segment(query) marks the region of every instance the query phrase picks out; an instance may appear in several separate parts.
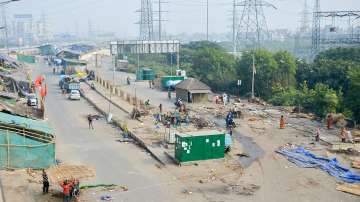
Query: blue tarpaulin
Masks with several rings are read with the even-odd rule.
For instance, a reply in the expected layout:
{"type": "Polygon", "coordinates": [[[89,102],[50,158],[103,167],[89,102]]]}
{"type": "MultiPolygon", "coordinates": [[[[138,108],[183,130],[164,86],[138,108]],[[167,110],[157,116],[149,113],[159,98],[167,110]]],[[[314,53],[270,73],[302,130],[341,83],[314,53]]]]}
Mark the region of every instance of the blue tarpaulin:
{"type": "Polygon", "coordinates": [[[330,159],[325,157],[320,157],[315,155],[301,147],[295,148],[282,148],[275,152],[283,155],[287,157],[289,161],[295,163],[297,166],[307,168],[318,168],[326,172],[330,175],[335,177],[339,180],[349,183],[360,183],[360,175],[343,166],[342,167],[335,157],[330,159]]]}

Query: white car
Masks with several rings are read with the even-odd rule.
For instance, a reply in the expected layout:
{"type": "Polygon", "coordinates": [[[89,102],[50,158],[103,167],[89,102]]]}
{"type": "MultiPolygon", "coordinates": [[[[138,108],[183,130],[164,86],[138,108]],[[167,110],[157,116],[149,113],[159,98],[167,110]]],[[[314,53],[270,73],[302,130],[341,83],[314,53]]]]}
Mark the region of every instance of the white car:
{"type": "Polygon", "coordinates": [[[27,105],[30,106],[37,106],[38,102],[37,98],[35,94],[29,94],[27,98],[27,105]]]}
{"type": "Polygon", "coordinates": [[[80,93],[78,90],[77,90],[71,90],[69,97],[70,100],[80,100],[80,96],[81,98],[80,93]]]}

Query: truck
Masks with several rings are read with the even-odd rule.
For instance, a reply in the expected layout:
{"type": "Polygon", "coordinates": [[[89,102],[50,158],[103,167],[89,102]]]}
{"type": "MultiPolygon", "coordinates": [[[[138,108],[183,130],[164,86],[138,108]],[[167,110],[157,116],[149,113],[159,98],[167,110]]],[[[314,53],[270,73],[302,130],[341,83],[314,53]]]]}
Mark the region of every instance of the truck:
{"type": "Polygon", "coordinates": [[[73,90],[80,90],[80,82],[78,81],[72,81],[68,82],[65,82],[64,84],[64,88],[68,93],[72,91],[73,90]]]}
{"type": "Polygon", "coordinates": [[[70,90],[80,90],[80,81],[78,79],[70,77],[71,76],[64,76],[60,79],[59,84],[60,88],[64,90],[68,93],[72,91],[70,90]]]}

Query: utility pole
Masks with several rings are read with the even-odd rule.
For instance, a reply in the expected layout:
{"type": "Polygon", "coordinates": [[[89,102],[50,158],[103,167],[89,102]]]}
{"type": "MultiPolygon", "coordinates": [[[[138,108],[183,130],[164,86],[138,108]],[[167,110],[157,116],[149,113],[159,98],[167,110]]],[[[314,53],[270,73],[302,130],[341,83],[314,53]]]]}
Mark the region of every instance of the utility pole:
{"type": "Polygon", "coordinates": [[[5,33],[5,42],[6,54],[9,54],[9,50],[8,37],[8,31],[7,22],[5,9],[5,5],[3,4],[1,8],[2,13],[3,25],[5,33]]]}
{"type": "Polygon", "coordinates": [[[207,15],[206,20],[207,25],[206,30],[207,28],[206,35],[206,40],[209,41],[209,0],[207,0],[206,2],[206,6],[207,12],[206,10],[207,15]]]}
{"type": "Polygon", "coordinates": [[[251,98],[254,99],[255,97],[254,93],[255,79],[256,70],[255,63],[255,51],[252,56],[252,64],[253,62],[252,67],[252,89],[251,98]]]}
{"type": "Polygon", "coordinates": [[[233,36],[232,40],[233,38],[233,53],[236,58],[237,49],[236,40],[236,0],[233,0],[233,25],[232,29],[233,33],[232,38],[233,36]]]}

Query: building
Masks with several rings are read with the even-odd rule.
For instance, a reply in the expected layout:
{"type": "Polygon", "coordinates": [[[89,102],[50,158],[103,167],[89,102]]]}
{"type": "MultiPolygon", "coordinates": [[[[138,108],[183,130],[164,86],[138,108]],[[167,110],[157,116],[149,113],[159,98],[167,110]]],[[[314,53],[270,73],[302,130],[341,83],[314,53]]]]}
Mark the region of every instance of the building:
{"type": "Polygon", "coordinates": [[[42,121],[32,119],[0,112],[0,169],[16,169],[29,168],[40,169],[47,168],[55,164],[55,136],[52,128],[42,121]]]}
{"type": "Polygon", "coordinates": [[[195,103],[208,102],[208,94],[211,93],[211,88],[202,82],[198,80],[193,78],[189,78],[189,79],[183,81],[179,83],[175,86],[176,96],[176,97],[181,99],[184,101],[191,103],[195,103]]]}

